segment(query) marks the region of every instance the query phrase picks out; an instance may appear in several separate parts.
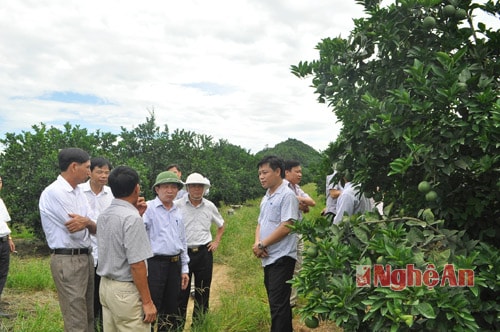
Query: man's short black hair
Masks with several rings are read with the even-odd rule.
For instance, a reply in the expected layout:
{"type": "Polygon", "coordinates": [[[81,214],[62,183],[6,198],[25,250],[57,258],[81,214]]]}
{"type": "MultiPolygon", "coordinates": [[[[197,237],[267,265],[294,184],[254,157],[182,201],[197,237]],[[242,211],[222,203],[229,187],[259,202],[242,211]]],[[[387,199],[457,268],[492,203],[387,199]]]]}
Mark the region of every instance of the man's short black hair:
{"type": "Polygon", "coordinates": [[[137,172],[133,168],[126,166],[118,166],[112,170],[109,176],[108,180],[108,184],[115,198],[122,198],[130,196],[133,192],[139,182],[139,176],[137,172]]]}
{"type": "Polygon", "coordinates": [[[110,162],[110,161],[105,158],[99,157],[94,157],[90,159],[91,163],[90,169],[91,171],[96,167],[103,168],[101,167],[108,166],[109,170],[112,170],[112,166],[110,162]]]}
{"type": "Polygon", "coordinates": [[[173,168],[176,168],[177,170],[177,171],[181,172],[181,169],[179,165],[174,163],[175,164],[171,164],[167,166],[166,170],[168,171],[173,168]]]}
{"type": "Polygon", "coordinates": [[[274,171],[279,168],[280,170],[280,174],[281,178],[285,178],[285,164],[283,159],[279,157],[272,155],[268,156],[266,156],[257,164],[257,168],[259,168],[265,164],[269,164],[270,168],[274,171]]]}
{"type": "Polygon", "coordinates": [[[62,172],[66,171],[71,163],[76,162],[80,164],[87,162],[90,158],[89,154],[85,151],[79,148],[66,148],[59,151],[58,158],[59,167],[62,172]]]}
{"type": "Polygon", "coordinates": [[[297,167],[301,165],[299,161],[295,160],[286,160],[285,163],[285,171],[290,171],[293,169],[291,168],[297,167]]]}

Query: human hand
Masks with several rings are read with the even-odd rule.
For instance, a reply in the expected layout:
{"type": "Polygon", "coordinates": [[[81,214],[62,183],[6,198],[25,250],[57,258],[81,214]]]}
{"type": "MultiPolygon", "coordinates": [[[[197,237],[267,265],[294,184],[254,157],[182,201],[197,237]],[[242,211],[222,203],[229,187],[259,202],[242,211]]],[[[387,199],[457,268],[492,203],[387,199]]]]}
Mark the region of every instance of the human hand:
{"type": "Polygon", "coordinates": [[[147,303],[143,303],[144,318],[143,321],[145,323],[153,323],[156,319],[157,313],[157,309],[152,301],[151,301],[147,303]]]}
{"type": "Polygon", "coordinates": [[[187,287],[189,284],[189,275],[185,273],[183,273],[181,277],[181,289],[183,290],[187,289],[187,287]]]}
{"type": "Polygon", "coordinates": [[[15,245],[12,239],[12,238],[9,237],[9,242],[10,252],[14,253],[16,252],[15,245]]]}
{"type": "Polygon", "coordinates": [[[139,197],[137,203],[136,202],[136,207],[139,212],[140,215],[142,216],[145,212],[147,208],[147,204],[145,198],[143,197],[139,197]]]}
{"type": "Polygon", "coordinates": [[[93,223],[88,217],[84,217],[77,214],[69,213],[68,215],[72,218],[66,222],[65,225],[68,230],[70,233],[74,233],[82,230],[88,227],[91,222],[93,223]]]}
{"type": "Polygon", "coordinates": [[[310,210],[308,205],[304,203],[299,203],[299,210],[300,210],[304,213],[308,213],[310,210]]]}
{"type": "Polygon", "coordinates": [[[263,258],[269,256],[269,255],[266,248],[262,249],[259,249],[258,244],[259,243],[255,243],[252,248],[254,255],[258,258],[263,258]]]}
{"type": "Polygon", "coordinates": [[[219,242],[215,241],[210,243],[209,243],[207,247],[209,252],[210,251],[212,252],[216,251],[219,245],[219,242]]]}

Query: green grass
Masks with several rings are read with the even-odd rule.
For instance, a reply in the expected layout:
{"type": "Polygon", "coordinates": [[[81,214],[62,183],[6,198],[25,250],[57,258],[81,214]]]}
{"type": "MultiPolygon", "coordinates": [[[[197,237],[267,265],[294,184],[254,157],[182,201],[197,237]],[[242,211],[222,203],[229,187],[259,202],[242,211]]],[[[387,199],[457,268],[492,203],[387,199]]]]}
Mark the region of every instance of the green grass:
{"type": "MultiPolygon", "coordinates": [[[[246,203],[243,207],[236,209],[233,215],[227,215],[228,207],[221,207],[220,211],[226,221],[226,229],[219,248],[214,255],[214,263],[223,264],[229,269],[228,283],[218,295],[220,304],[212,307],[202,323],[195,325],[191,331],[196,332],[214,332],[229,331],[233,332],[258,331],[265,331],[270,329],[270,317],[266,294],[263,281],[263,271],[260,260],[253,257],[252,248],[259,210],[260,198],[246,203]]],[[[35,331],[40,332],[56,332],[63,331],[63,324],[55,290],[51,275],[48,257],[24,258],[12,256],[11,265],[4,296],[11,304],[7,311],[18,314],[15,319],[0,319],[0,332],[6,331],[27,332],[35,331]],[[17,303],[11,302],[14,297],[17,303]]],[[[311,184],[302,188],[316,200],[317,206],[304,216],[307,218],[318,217],[324,205],[324,197],[316,195],[315,187],[311,184]]]]}
{"type": "Polygon", "coordinates": [[[11,258],[10,269],[6,285],[3,296],[10,304],[6,311],[10,314],[16,315],[16,317],[11,319],[4,319],[0,320],[0,331],[32,332],[30,331],[51,332],[63,331],[62,316],[59,309],[55,288],[50,271],[49,261],[49,257],[21,258],[13,255],[11,258]]]}
{"type": "Polygon", "coordinates": [[[55,291],[55,287],[50,270],[49,261],[48,257],[28,258],[19,258],[15,256],[11,256],[10,269],[6,285],[7,288],[12,288],[18,290],[32,291],[53,290],[55,291]]]}

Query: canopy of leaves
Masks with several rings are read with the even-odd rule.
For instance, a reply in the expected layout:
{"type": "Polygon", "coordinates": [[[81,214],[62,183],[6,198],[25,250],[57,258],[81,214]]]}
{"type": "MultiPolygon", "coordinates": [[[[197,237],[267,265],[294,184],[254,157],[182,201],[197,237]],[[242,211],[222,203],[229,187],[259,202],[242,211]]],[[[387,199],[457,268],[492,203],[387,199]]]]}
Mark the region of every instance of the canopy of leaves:
{"type": "Polygon", "coordinates": [[[380,200],[395,202],[396,206],[414,214],[425,201],[416,188],[421,180],[429,181],[438,195],[434,208],[438,216],[446,220],[447,226],[467,229],[468,233],[477,238],[489,238],[490,243],[500,243],[500,99],[499,95],[500,75],[500,32],[477,21],[478,14],[499,16],[500,6],[499,1],[488,1],[480,4],[467,0],[440,1],[436,0],[404,0],[381,8],[378,1],[357,1],[365,7],[367,18],[355,19],[355,27],[348,39],[326,37],[317,46],[320,59],[292,66],[292,72],[299,77],[313,76],[312,82],[319,101],[330,104],[343,127],[337,140],[326,152],[333,161],[342,160],[343,167],[353,172],[355,181],[361,183],[365,193],[380,200]]]}
{"type": "Polygon", "coordinates": [[[297,229],[318,247],[319,256],[305,261],[300,276],[293,281],[308,299],[302,315],[318,315],[335,321],[346,330],[441,331],[498,330],[499,296],[498,270],[494,267],[499,256],[500,230],[500,32],[477,20],[485,14],[500,18],[500,2],[491,0],[479,3],[467,0],[396,0],[383,7],[378,0],[359,0],[367,15],[354,21],[355,27],[348,38],[325,38],[317,45],[319,59],[292,66],[292,73],[299,77],[311,77],[319,102],[330,105],[343,127],[336,141],[325,151],[329,163],[336,164],[339,170],[350,172],[365,194],[383,202],[386,208],[383,216],[373,215],[346,217],[338,227],[322,220],[301,223],[297,229]],[[354,285],[354,265],[373,265],[379,259],[396,268],[411,264],[436,264],[438,271],[446,263],[474,268],[477,284],[470,288],[441,287],[438,291],[414,286],[402,292],[381,288],[359,288],[354,285]],[[428,181],[432,195],[427,195],[417,189],[421,181],[428,181]]]}

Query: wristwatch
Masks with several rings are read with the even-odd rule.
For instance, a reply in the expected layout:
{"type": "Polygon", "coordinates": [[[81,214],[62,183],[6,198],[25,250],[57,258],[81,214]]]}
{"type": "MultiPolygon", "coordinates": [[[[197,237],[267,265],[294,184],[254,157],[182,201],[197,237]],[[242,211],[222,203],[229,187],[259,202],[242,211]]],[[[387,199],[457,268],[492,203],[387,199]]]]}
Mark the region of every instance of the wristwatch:
{"type": "Polygon", "coordinates": [[[258,245],[258,249],[260,250],[264,250],[267,248],[261,243],[263,242],[259,242],[258,245]]]}

